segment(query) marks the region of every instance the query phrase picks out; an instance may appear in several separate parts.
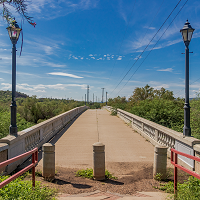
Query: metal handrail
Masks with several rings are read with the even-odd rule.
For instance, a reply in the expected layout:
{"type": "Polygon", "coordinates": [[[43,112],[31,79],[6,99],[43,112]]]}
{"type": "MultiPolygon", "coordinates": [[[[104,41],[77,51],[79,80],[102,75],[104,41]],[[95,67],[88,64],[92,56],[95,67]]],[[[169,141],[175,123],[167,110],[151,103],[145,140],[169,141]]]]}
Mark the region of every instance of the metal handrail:
{"type": "Polygon", "coordinates": [[[183,156],[197,161],[200,162],[200,158],[184,153],[183,153],[172,148],[171,149],[171,164],[175,165],[174,166],[174,194],[176,194],[177,188],[177,168],[178,168],[195,177],[199,179],[200,179],[200,175],[190,170],[189,170],[182,166],[177,164],[178,156],[177,156],[178,154],[183,156]]]}
{"type": "Polygon", "coordinates": [[[0,163],[0,168],[4,167],[14,162],[23,158],[32,154],[32,164],[29,165],[23,169],[13,175],[7,179],[0,183],[0,189],[9,183],[14,180],[21,175],[26,172],[30,169],[32,168],[32,187],[35,187],[35,166],[38,162],[38,148],[34,148],[34,149],[30,151],[15,157],[0,163]]]}

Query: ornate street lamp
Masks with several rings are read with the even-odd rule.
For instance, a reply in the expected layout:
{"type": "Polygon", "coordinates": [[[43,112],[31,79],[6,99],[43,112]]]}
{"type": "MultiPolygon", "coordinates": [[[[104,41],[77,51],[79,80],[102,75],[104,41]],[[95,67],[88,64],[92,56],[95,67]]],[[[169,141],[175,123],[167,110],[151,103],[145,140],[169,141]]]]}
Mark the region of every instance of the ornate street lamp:
{"type": "Polygon", "coordinates": [[[21,30],[18,25],[16,21],[14,20],[7,28],[10,39],[13,45],[12,50],[12,101],[10,106],[11,108],[11,123],[10,127],[9,132],[10,135],[14,135],[17,136],[17,132],[16,117],[16,109],[17,105],[16,104],[16,44],[18,40],[21,30]]]}
{"type": "Polygon", "coordinates": [[[184,26],[180,31],[182,35],[184,43],[185,43],[185,78],[185,97],[184,114],[184,120],[183,135],[186,136],[191,136],[190,119],[190,113],[189,96],[189,46],[193,33],[195,29],[193,29],[188,21],[189,20],[187,20],[184,26]]]}

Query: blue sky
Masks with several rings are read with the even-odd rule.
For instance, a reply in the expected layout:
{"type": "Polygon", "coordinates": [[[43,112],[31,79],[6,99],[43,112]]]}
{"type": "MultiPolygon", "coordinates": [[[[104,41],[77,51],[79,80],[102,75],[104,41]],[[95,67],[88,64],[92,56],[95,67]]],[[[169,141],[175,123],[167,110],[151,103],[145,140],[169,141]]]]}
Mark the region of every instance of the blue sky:
{"type": "MultiPolygon", "coordinates": [[[[163,87],[174,92],[175,97],[184,97],[185,62],[185,58],[184,54],[185,48],[180,31],[187,19],[188,19],[195,31],[189,47],[193,54],[190,54],[190,97],[195,97],[200,88],[200,2],[197,0],[188,0],[185,5],[186,0],[83,0],[32,0],[28,6],[28,12],[34,19],[37,24],[35,28],[26,22],[22,23],[23,33],[23,49],[21,57],[19,57],[22,39],[21,36],[17,44],[17,90],[31,96],[59,98],[72,98],[78,100],[84,99],[86,90],[88,84],[90,88],[90,100],[93,100],[93,92],[96,100],[96,96],[101,101],[102,92],[101,88],[105,88],[104,97],[105,102],[105,92],[108,91],[108,97],[124,96],[129,97],[131,96],[135,87],[143,87],[148,84],[156,89],[163,87]],[[155,34],[164,22],[164,24],[153,40],[152,39],[155,34]],[[177,4],[178,5],[171,15],[170,14],[177,4]]],[[[1,18],[0,23],[0,90],[11,90],[11,51],[12,45],[6,29],[7,25],[1,18]]],[[[16,20],[21,27],[21,17],[16,14],[16,20]]]]}

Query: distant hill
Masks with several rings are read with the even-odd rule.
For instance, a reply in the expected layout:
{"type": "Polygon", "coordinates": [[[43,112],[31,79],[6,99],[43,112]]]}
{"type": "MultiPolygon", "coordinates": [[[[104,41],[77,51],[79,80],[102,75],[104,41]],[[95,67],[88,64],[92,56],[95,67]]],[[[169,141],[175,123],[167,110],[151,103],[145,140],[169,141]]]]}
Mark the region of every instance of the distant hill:
{"type": "MultiPolygon", "coordinates": [[[[7,90],[7,91],[0,90],[0,100],[2,101],[3,100],[4,101],[11,100],[12,96],[12,92],[7,90]]],[[[20,92],[16,92],[16,98],[25,98],[29,97],[29,96],[25,94],[20,92]]]]}

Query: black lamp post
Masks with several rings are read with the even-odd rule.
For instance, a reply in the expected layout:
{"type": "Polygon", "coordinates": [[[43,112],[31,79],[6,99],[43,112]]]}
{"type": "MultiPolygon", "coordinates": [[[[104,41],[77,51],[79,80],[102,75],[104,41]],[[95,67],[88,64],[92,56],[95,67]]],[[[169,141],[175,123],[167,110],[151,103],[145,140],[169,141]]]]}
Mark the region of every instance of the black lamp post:
{"type": "Polygon", "coordinates": [[[187,20],[184,26],[180,31],[182,35],[184,43],[185,43],[185,78],[185,97],[184,114],[184,120],[183,135],[186,136],[191,136],[190,119],[190,113],[189,96],[189,46],[193,33],[195,29],[193,29],[188,21],[189,20],[187,20]]]}
{"type": "Polygon", "coordinates": [[[11,123],[10,127],[9,132],[10,135],[14,135],[17,136],[17,132],[16,117],[16,106],[17,108],[16,101],[16,44],[18,40],[21,30],[18,25],[16,21],[15,20],[9,25],[11,26],[7,27],[8,33],[11,41],[13,45],[12,50],[12,101],[10,106],[11,108],[11,123]]]}

